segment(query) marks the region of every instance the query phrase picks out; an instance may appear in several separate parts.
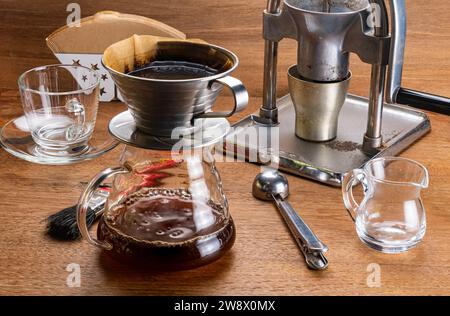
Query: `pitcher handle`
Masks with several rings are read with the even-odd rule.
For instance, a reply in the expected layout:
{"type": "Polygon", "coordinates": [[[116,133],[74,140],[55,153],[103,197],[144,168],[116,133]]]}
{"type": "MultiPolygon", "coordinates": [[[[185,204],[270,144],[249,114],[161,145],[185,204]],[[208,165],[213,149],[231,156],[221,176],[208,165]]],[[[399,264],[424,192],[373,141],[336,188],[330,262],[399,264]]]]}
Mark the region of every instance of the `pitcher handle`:
{"type": "Polygon", "coordinates": [[[86,239],[91,244],[99,247],[103,249],[110,250],[112,249],[112,245],[106,242],[102,242],[92,237],[89,233],[86,219],[89,203],[93,195],[101,183],[106,179],[114,175],[123,173],[127,173],[130,171],[126,167],[120,166],[122,167],[110,168],[106,169],[97,174],[89,183],[85,189],[78,202],[76,216],[78,227],[82,237],[86,239]]]}
{"type": "Polygon", "coordinates": [[[229,117],[233,115],[234,113],[239,112],[246,108],[248,104],[249,98],[248,92],[245,87],[241,81],[235,78],[230,76],[225,77],[216,79],[212,81],[211,85],[215,83],[219,83],[227,87],[232,91],[234,98],[234,105],[233,109],[229,112],[209,112],[194,116],[197,118],[214,118],[229,117]]]}
{"type": "Polygon", "coordinates": [[[355,169],[347,174],[344,179],[342,185],[342,192],[344,204],[351,218],[355,221],[357,210],[359,208],[359,204],[355,201],[353,193],[353,186],[359,183],[361,183],[366,190],[363,180],[366,176],[365,172],[361,169],[355,169]]]}

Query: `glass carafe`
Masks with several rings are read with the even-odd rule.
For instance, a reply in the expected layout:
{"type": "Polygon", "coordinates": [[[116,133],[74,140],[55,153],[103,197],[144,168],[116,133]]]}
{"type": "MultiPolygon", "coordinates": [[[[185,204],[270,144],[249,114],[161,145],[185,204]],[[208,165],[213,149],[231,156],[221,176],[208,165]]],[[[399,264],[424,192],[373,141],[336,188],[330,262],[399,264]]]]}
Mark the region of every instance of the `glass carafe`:
{"type": "Polygon", "coordinates": [[[106,169],[95,176],[91,181],[80,199],[78,210],[78,224],[83,237],[117,259],[150,267],[173,270],[194,268],[216,260],[232,247],[235,237],[235,227],[229,213],[227,200],[224,194],[220,177],[215,165],[212,146],[207,146],[200,149],[182,148],[175,153],[171,150],[150,150],[127,145],[123,150],[118,167],[106,169]],[[97,187],[107,178],[113,176],[112,189],[97,229],[97,239],[90,236],[86,224],[86,214],[89,201],[97,187]]]}
{"type": "Polygon", "coordinates": [[[425,209],[421,197],[421,190],[427,188],[429,184],[429,178],[427,169],[419,163],[409,159],[397,157],[385,157],[375,159],[368,162],[363,169],[357,169],[350,172],[344,180],[342,188],[344,203],[355,222],[357,234],[364,243],[377,250],[388,253],[396,253],[406,251],[418,244],[424,237],[426,229],[426,218],[425,209]],[[364,191],[364,198],[359,205],[355,200],[352,193],[352,186],[358,182],[362,184],[364,191]]]}

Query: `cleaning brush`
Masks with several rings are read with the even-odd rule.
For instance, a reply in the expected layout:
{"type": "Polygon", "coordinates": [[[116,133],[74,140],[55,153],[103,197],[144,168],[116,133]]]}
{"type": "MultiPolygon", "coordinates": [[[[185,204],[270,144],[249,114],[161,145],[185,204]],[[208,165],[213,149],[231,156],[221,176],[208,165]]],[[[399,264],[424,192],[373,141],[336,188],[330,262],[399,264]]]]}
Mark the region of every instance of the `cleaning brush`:
{"type": "MultiPolygon", "coordinates": [[[[77,225],[76,215],[77,205],[68,207],[54,214],[50,215],[47,219],[47,234],[52,237],[59,240],[77,240],[80,236],[80,232],[77,225]]],[[[90,200],[87,212],[86,219],[88,228],[90,228],[97,219],[103,214],[104,206],[108,196],[109,196],[110,186],[105,185],[100,187],[98,189],[90,200]]]]}

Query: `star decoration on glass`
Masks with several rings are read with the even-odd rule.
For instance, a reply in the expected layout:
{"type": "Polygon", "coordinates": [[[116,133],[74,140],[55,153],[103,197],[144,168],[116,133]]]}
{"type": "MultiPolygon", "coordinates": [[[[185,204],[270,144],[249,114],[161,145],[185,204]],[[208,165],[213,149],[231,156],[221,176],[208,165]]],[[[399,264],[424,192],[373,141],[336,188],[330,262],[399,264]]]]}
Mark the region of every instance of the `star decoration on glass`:
{"type": "Polygon", "coordinates": [[[99,70],[98,65],[99,64],[91,64],[91,69],[94,70],[99,70]]]}
{"type": "Polygon", "coordinates": [[[73,60],[73,65],[76,66],[81,66],[79,58],[78,60],[73,59],[72,62],[73,60]]]}
{"type": "Polygon", "coordinates": [[[100,91],[100,96],[101,96],[106,93],[105,88],[101,88],[100,91]]]}
{"type": "Polygon", "coordinates": [[[87,75],[82,75],[82,79],[84,83],[87,79],[87,75]]]}
{"type": "Polygon", "coordinates": [[[108,79],[107,74],[102,74],[101,77],[102,80],[105,81],[108,79]]]}

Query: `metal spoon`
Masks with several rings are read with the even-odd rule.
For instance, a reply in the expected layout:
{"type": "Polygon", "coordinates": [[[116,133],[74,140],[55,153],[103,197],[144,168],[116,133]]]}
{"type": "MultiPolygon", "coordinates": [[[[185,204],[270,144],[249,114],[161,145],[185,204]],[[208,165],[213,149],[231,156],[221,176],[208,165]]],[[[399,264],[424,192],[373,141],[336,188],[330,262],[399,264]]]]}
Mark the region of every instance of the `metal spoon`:
{"type": "Polygon", "coordinates": [[[289,194],[288,182],[287,178],[275,170],[268,170],[257,175],[254,181],[252,190],[253,196],[261,200],[268,201],[274,201],[277,206],[297,244],[304,255],[308,267],[315,270],[322,270],[327,268],[328,262],[323,253],[325,253],[328,249],[326,245],[322,243],[309,227],[295,211],[290,204],[285,200],[289,194]]]}

